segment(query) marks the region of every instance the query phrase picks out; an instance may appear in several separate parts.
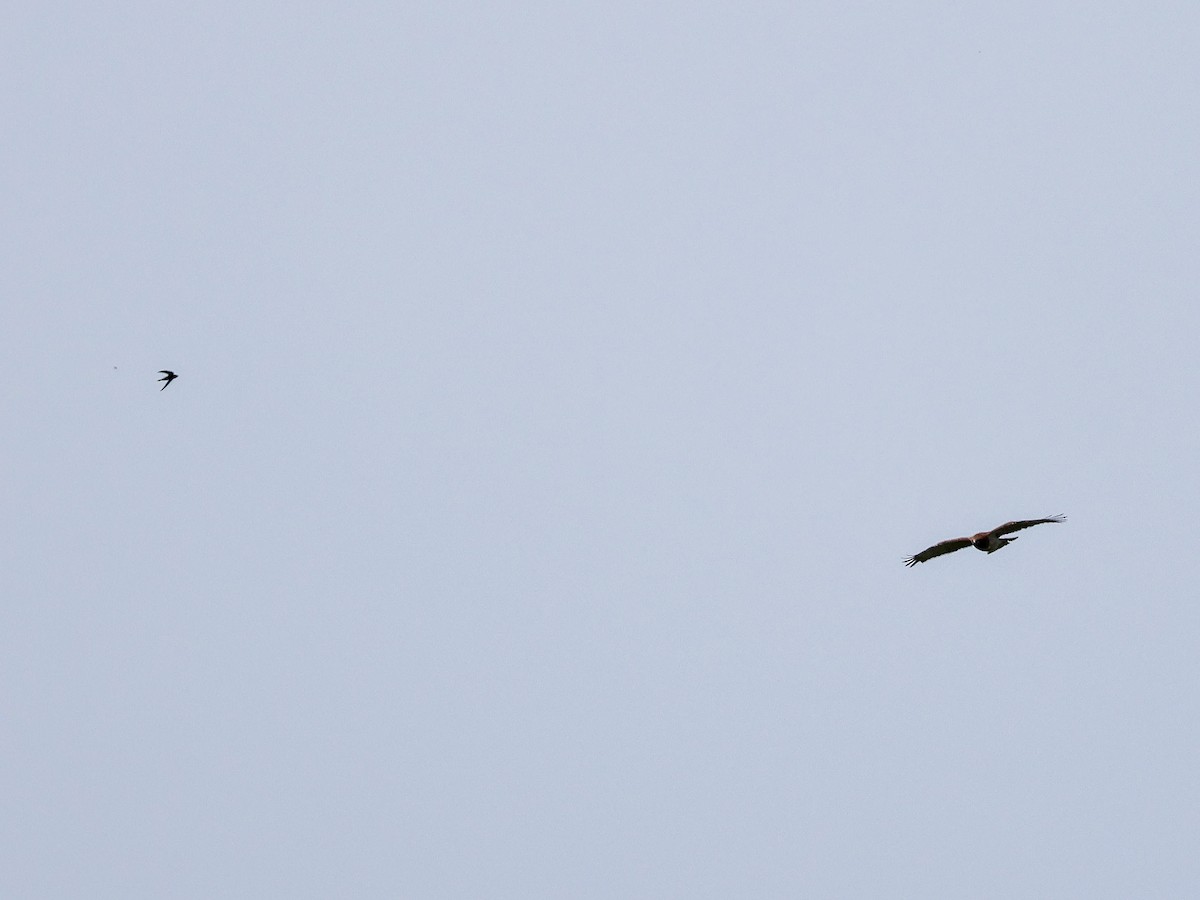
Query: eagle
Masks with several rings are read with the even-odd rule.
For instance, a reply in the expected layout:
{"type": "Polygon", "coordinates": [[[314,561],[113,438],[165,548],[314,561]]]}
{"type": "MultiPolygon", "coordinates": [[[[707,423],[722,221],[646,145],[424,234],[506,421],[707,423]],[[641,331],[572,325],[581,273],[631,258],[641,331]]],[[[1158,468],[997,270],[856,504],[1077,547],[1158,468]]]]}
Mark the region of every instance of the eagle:
{"type": "Polygon", "coordinates": [[[1007,538],[1003,536],[1013,532],[1040,524],[1051,523],[1060,523],[1066,520],[1066,515],[1057,515],[1040,519],[1011,521],[998,526],[990,531],[981,532],[969,537],[963,537],[942,541],[904,560],[905,565],[911,567],[941,555],[953,552],[971,546],[988,554],[997,551],[1018,538],[1007,538]]]}

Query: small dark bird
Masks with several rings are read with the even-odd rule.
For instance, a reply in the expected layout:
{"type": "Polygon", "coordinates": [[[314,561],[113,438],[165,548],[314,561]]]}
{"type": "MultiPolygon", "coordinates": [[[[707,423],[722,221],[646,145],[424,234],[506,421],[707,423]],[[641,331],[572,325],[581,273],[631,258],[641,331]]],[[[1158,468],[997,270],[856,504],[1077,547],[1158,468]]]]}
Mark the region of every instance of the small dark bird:
{"type": "Polygon", "coordinates": [[[988,554],[997,551],[1018,538],[1005,538],[1004,535],[1026,528],[1045,523],[1060,523],[1066,520],[1064,514],[1040,519],[1011,521],[997,527],[990,531],[978,533],[970,537],[961,537],[940,542],[915,555],[904,559],[905,565],[911,567],[941,555],[953,552],[971,546],[988,554]]]}
{"type": "Polygon", "coordinates": [[[172,381],[178,377],[174,372],[167,370],[160,370],[160,372],[165,377],[157,380],[160,381],[165,382],[160,390],[164,390],[172,381]]]}

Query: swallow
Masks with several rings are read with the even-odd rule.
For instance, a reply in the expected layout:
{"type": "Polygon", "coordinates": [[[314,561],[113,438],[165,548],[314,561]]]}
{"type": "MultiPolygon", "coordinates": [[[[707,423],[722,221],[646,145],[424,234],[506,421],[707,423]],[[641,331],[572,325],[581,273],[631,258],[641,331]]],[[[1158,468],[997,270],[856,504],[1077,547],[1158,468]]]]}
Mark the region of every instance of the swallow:
{"type": "Polygon", "coordinates": [[[164,390],[171,382],[173,380],[178,377],[174,372],[167,370],[160,370],[160,372],[165,377],[157,380],[160,381],[165,382],[160,390],[164,390]]]}

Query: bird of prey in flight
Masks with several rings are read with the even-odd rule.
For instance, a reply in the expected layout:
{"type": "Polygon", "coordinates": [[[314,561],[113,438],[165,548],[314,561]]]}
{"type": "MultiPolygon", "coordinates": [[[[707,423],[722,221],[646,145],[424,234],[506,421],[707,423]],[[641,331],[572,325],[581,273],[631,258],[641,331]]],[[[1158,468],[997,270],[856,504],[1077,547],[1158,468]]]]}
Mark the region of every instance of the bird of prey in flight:
{"type": "Polygon", "coordinates": [[[164,390],[171,382],[173,380],[178,377],[174,372],[167,370],[160,370],[160,374],[164,374],[164,377],[157,380],[160,381],[165,382],[160,390],[164,390]]]}
{"type": "Polygon", "coordinates": [[[1040,519],[1011,521],[1003,524],[989,531],[978,533],[970,537],[961,537],[940,542],[904,560],[906,566],[912,567],[938,556],[956,551],[971,546],[988,554],[997,551],[1018,538],[1007,538],[1003,536],[1025,528],[1046,523],[1062,523],[1066,518],[1064,514],[1040,519]]]}

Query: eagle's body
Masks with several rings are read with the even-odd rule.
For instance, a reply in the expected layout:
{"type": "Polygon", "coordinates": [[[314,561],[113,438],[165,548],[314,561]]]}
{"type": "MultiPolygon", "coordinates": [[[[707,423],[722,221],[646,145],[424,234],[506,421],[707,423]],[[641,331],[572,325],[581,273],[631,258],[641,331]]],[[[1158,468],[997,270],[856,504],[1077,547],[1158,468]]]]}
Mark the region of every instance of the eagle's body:
{"type": "Polygon", "coordinates": [[[971,546],[988,554],[1000,549],[1018,538],[1003,536],[1019,530],[1043,523],[1059,523],[1065,521],[1066,517],[1061,515],[1039,519],[1010,521],[989,531],[977,533],[969,537],[956,538],[940,542],[904,560],[905,565],[910,567],[938,556],[971,546]]]}
{"type": "Polygon", "coordinates": [[[977,533],[970,538],[972,546],[976,549],[989,553],[994,552],[1017,538],[1003,538],[990,532],[977,533]]]}

